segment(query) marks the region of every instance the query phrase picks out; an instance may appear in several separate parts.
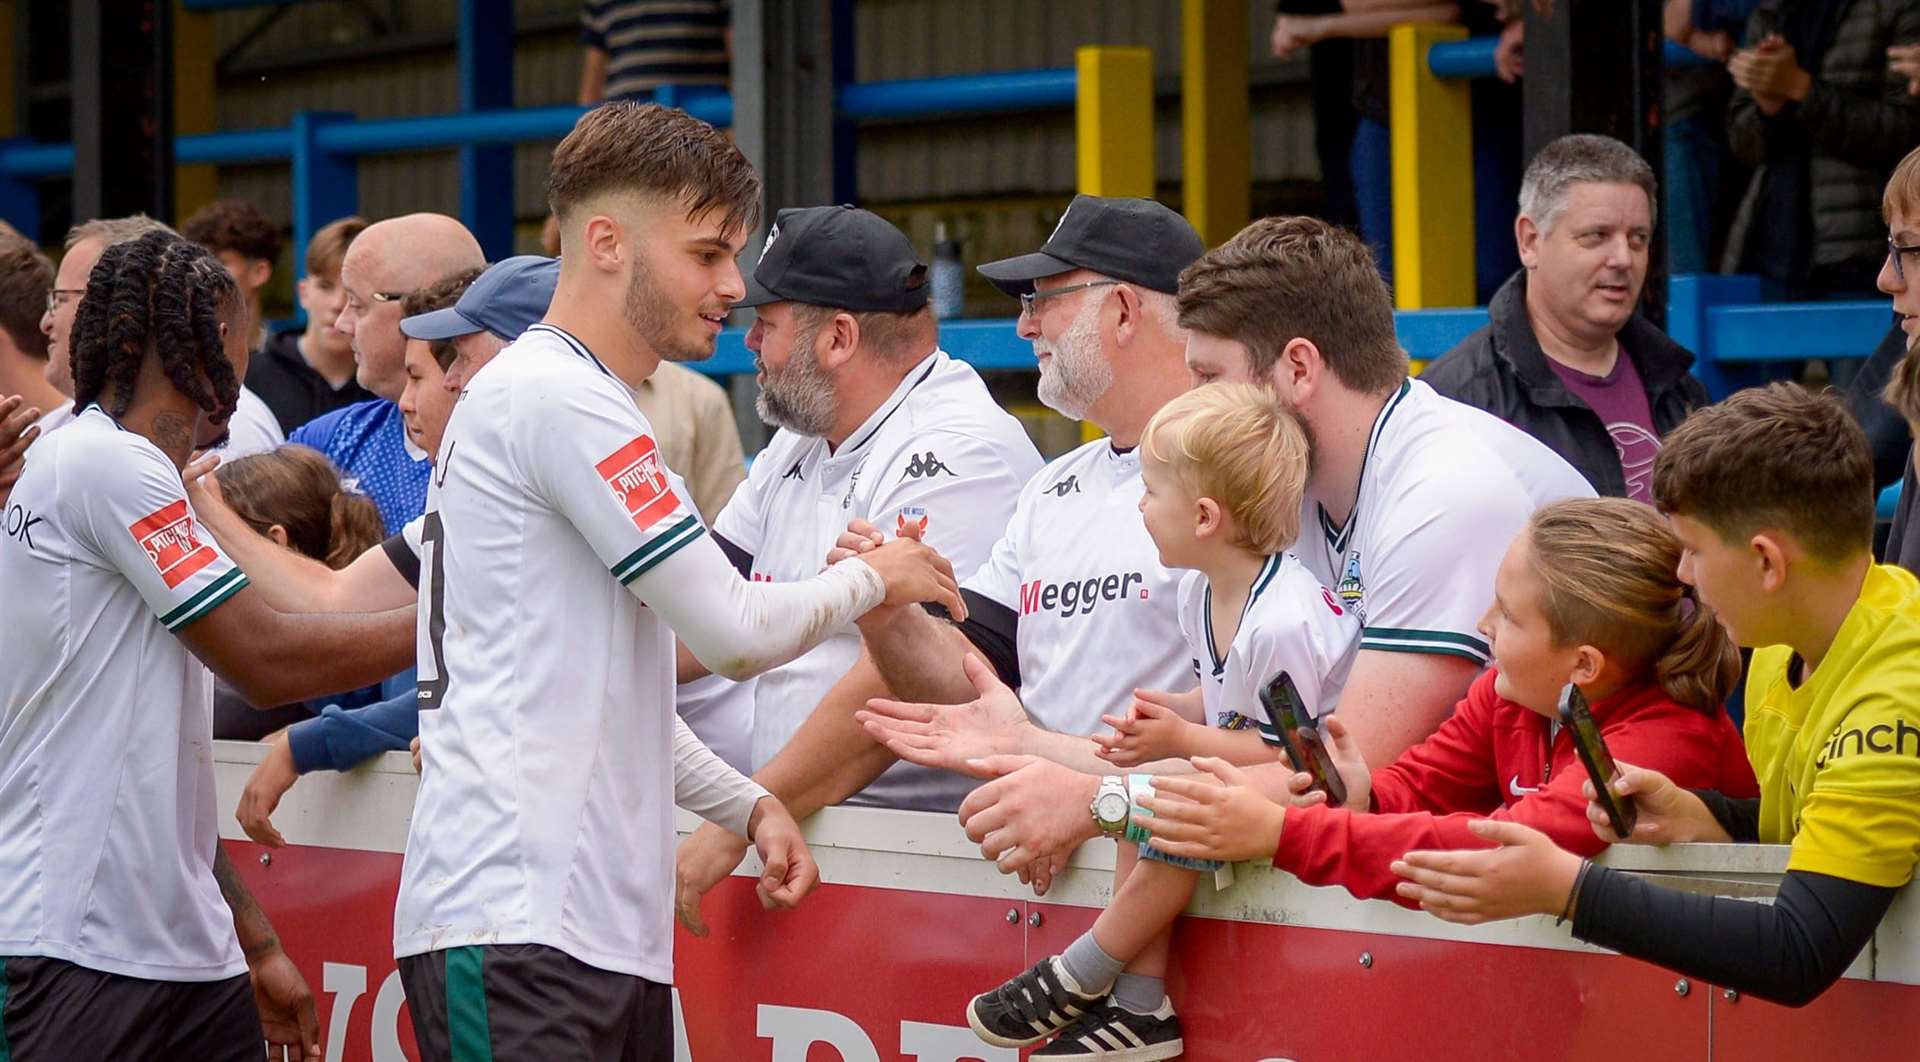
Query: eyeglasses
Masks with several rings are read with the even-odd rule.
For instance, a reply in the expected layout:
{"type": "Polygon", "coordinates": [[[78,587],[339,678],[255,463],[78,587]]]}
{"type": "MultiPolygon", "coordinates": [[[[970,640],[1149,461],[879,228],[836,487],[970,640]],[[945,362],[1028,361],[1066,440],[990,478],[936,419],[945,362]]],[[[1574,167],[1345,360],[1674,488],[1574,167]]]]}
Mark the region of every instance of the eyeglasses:
{"type": "MultiPolygon", "coordinates": [[[[392,303],[399,302],[405,298],[407,293],[403,292],[395,292],[373,291],[368,296],[369,300],[379,303],[392,303]]],[[[363,312],[364,308],[357,296],[349,292],[346,298],[346,305],[357,313],[363,312]]]]}
{"type": "Polygon", "coordinates": [[[1019,296],[1022,309],[1022,317],[1035,314],[1035,303],[1043,299],[1091,288],[1118,285],[1119,281],[1107,279],[1056,288],[1023,293],[1019,296]]]}
{"type": "Polygon", "coordinates": [[[48,291],[46,302],[46,310],[51,312],[57,309],[62,299],[66,297],[78,298],[84,296],[86,289],[61,289],[55,288],[48,291]]]}
{"type": "Polygon", "coordinates": [[[1899,245],[1890,236],[1887,242],[1890,260],[1896,280],[1902,284],[1906,283],[1904,260],[1906,255],[1920,255],[1920,245],[1899,245]]]}

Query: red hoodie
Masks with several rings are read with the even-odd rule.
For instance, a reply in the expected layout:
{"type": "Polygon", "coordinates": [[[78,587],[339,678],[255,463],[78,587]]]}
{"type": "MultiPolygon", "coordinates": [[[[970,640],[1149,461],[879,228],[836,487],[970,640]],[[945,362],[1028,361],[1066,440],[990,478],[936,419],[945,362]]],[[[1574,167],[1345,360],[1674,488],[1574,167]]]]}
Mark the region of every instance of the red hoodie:
{"type": "MultiPolygon", "coordinates": [[[[1582,787],[1587,775],[1564,727],[1548,748],[1549,719],[1494,692],[1495,669],[1487,669],[1436,733],[1372,776],[1373,815],[1326,807],[1288,808],[1274,865],[1313,885],[1341,885],[1360,898],[1387,898],[1411,907],[1393,892],[1400,879],[1388,866],[1410,850],[1492,847],[1467,828],[1469,821],[1482,818],[1514,820],[1540,830],[1564,850],[1591,856],[1606,847],[1589,826],[1582,787]]],[[[1723,710],[1710,715],[1674,702],[1655,682],[1626,689],[1590,706],[1613,759],[1663,773],[1684,789],[1715,789],[1731,797],[1758,797],[1758,787],[1740,737],[1723,710]]]]}

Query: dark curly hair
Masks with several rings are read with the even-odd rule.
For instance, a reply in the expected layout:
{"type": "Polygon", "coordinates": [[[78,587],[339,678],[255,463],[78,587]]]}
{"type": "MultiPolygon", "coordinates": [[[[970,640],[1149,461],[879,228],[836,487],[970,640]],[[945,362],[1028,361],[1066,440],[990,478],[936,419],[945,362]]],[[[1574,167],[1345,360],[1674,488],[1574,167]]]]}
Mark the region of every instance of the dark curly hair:
{"type": "Polygon", "coordinates": [[[97,401],[110,415],[123,416],[131,403],[141,366],[150,354],[158,357],[167,378],[177,390],[211,415],[231,413],[241,385],[225,352],[220,326],[224,320],[231,326],[240,298],[234,279],[211,252],[169,231],[156,231],[106,249],[91,273],[72,328],[71,357],[77,408],[97,401]]]}

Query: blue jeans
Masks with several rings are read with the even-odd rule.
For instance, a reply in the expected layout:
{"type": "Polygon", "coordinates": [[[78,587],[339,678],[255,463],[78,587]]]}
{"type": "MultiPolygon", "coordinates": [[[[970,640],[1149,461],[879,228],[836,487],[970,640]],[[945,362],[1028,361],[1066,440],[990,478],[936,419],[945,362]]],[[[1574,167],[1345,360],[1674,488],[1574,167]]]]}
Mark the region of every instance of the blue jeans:
{"type": "Polygon", "coordinates": [[[1668,268],[1671,274],[1713,272],[1709,256],[1713,236],[1715,191],[1720,187],[1724,147],[1715,142],[1707,122],[1696,118],[1685,118],[1668,125],[1664,139],[1666,167],[1662,204],[1667,231],[1668,268]]]}

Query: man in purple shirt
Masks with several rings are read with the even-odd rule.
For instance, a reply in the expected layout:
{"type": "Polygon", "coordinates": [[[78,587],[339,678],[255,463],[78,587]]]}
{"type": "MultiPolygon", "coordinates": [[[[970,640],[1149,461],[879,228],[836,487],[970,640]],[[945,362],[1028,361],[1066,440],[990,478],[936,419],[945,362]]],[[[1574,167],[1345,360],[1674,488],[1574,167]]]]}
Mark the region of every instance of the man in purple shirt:
{"type": "Polygon", "coordinates": [[[1636,312],[1647,272],[1655,206],[1655,180],[1649,165],[1622,142],[1598,135],[1571,135],[1551,143],[1537,155],[1524,176],[1515,231],[1523,267],[1498,291],[1489,308],[1489,322],[1427,368],[1420,378],[1442,394],[1489,411],[1540,439],[1578,469],[1599,493],[1648,501],[1651,470],[1663,436],[1708,399],[1704,386],[1689,372],[1694,356],[1636,312]]]}

